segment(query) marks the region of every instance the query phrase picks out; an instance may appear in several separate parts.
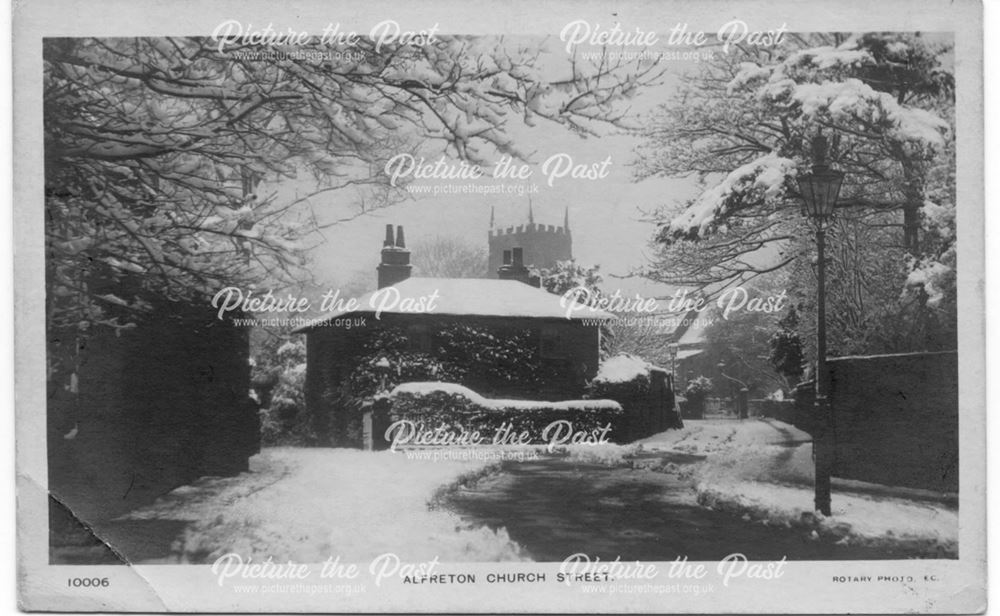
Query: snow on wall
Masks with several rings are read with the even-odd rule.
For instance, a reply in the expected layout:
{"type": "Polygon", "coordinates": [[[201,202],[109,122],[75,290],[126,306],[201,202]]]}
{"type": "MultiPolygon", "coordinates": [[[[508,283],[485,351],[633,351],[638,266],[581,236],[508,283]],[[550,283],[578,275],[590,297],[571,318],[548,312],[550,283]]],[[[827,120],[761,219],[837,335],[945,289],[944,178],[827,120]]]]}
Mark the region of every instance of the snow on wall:
{"type": "Polygon", "coordinates": [[[473,404],[481,408],[498,411],[514,409],[519,410],[552,409],[561,410],[621,410],[619,403],[611,400],[572,400],[556,402],[504,399],[492,399],[486,398],[468,388],[458,384],[441,382],[411,382],[398,385],[389,394],[390,399],[403,395],[419,397],[440,393],[463,397],[467,399],[473,404]]]}

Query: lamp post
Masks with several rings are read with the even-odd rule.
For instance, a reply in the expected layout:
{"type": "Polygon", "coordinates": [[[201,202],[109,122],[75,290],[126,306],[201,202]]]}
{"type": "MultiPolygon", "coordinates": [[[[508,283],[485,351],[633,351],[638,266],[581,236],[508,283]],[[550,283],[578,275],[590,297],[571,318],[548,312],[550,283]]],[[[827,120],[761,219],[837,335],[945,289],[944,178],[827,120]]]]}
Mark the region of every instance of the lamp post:
{"type": "Polygon", "coordinates": [[[826,516],[831,514],[831,494],[830,479],[832,472],[834,453],[834,440],[832,416],[828,396],[828,379],[826,361],[825,235],[826,226],[832,218],[844,177],[843,173],[831,168],[826,162],[827,144],[825,137],[817,134],[812,143],[813,165],[809,173],[799,175],[797,180],[804,207],[804,213],[816,224],[817,268],[817,323],[815,390],[815,404],[817,427],[814,432],[815,478],[815,508],[826,516]]]}
{"type": "Polygon", "coordinates": [[[671,388],[676,390],[676,361],[679,351],[679,344],[675,342],[672,342],[667,345],[667,351],[670,363],[671,388]]]}

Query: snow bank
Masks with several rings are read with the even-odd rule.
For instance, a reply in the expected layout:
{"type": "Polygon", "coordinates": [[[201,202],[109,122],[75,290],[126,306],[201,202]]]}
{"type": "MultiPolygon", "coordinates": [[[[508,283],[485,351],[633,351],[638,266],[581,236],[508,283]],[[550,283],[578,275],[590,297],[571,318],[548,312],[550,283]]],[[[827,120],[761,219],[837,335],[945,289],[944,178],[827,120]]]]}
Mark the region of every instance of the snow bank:
{"type": "Polygon", "coordinates": [[[491,411],[520,410],[530,411],[534,410],[587,411],[605,410],[610,411],[621,411],[620,405],[612,400],[571,400],[558,402],[486,398],[468,388],[457,384],[441,382],[411,382],[398,385],[389,393],[390,399],[396,399],[402,396],[425,397],[437,394],[443,394],[465,398],[473,406],[491,411]]]}
{"type": "Polygon", "coordinates": [[[814,512],[814,468],[811,439],[808,434],[776,420],[716,421],[687,421],[684,429],[660,434],[641,442],[645,450],[678,452],[707,457],[693,476],[698,502],[704,506],[733,513],[763,524],[792,526],[815,531],[815,537],[831,538],[842,543],[875,547],[904,547],[929,556],[952,557],[957,555],[958,515],[955,509],[945,504],[924,499],[917,501],[908,497],[914,492],[870,483],[835,481],[831,517],[824,517],[814,512]]]}
{"type": "Polygon", "coordinates": [[[203,480],[192,486],[177,489],[150,506],[127,515],[123,519],[182,521],[191,524],[175,544],[175,562],[210,563],[223,554],[233,552],[260,562],[270,557],[279,562],[315,563],[339,556],[342,562],[369,562],[380,554],[393,553],[406,562],[421,562],[437,557],[443,562],[507,562],[527,559],[505,531],[471,526],[450,512],[431,507],[436,496],[448,486],[460,485],[466,477],[480,475],[496,462],[412,459],[402,454],[337,449],[268,448],[252,459],[253,471],[234,478],[203,480]]]}
{"type": "Polygon", "coordinates": [[[554,450],[556,454],[566,454],[569,460],[586,464],[595,464],[610,467],[617,467],[625,465],[641,451],[642,447],[636,444],[620,445],[609,443],[590,445],[575,445],[558,447],[554,450]]]}
{"type": "Polygon", "coordinates": [[[810,529],[816,538],[831,538],[842,544],[905,549],[940,558],[953,558],[958,556],[958,512],[945,507],[899,499],[833,492],[831,517],[814,512],[813,491],[807,488],[763,482],[701,483],[697,485],[698,503],[712,509],[742,514],[744,518],[765,524],[810,529]]]}

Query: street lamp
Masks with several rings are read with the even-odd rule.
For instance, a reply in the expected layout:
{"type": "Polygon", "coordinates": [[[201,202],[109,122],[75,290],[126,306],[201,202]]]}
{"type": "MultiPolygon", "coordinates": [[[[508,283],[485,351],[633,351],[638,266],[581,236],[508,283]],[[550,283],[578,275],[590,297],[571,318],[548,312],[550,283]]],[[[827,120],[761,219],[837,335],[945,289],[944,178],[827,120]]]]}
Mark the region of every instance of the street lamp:
{"type": "Polygon", "coordinates": [[[816,223],[817,267],[817,351],[815,382],[815,404],[818,429],[814,428],[815,482],[815,508],[826,516],[831,515],[831,491],[830,480],[833,465],[834,447],[831,410],[828,397],[828,383],[826,363],[825,234],[826,225],[832,217],[844,178],[843,173],[833,169],[826,163],[827,143],[824,137],[817,135],[811,144],[814,162],[810,173],[799,175],[797,181],[804,205],[804,213],[816,223]]]}
{"type": "Polygon", "coordinates": [[[676,342],[672,342],[667,345],[667,351],[670,361],[671,389],[676,389],[676,379],[675,370],[676,366],[675,362],[679,352],[679,344],[676,342]]]}
{"type": "Polygon", "coordinates": [[[820,222],[819,228],[822,229],[823,225],[833,214],[844,177],[843,173],[832,168],[826,163],[827,141],[821,134],[813,139],[812,148],[814,163],[810,173],[798,175],[797,181],[804,204],[804,211],[807,216],[820,222]]]}

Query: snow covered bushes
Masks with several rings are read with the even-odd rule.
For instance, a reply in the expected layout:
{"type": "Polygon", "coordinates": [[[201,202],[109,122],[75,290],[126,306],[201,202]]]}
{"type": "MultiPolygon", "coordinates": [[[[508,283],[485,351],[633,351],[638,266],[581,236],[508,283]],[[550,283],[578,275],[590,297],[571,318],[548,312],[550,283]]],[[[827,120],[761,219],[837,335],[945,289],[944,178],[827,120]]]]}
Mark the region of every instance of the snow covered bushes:
{"type": "Polygon", "coordinates": [[[623,353],[610,358],[602,363],[598,373],[588,387],[588,392],[595,397],[605,397],[614,399],[631,396],[644,395],[650,391],[650,372],[655,367],[638,357],[623,353]]]}
{"type": "Polygon", "coordinates": [[[298,337],[274,347],[277,342],[268,345],[258,354],[253,370],[253,384],[261,409],[261,437],[263,445],[300,445],[315,444],[315,436],[305,409],[304,388],[306,369],[306,352],[304,340],[298,337]]]}
{"type": "Polygon", "coordinates": [[[556,402],[520,400],[488,399],[461,385],[436,382],[414,382],[398,385],[390,394],[392,421],[409,420],[431,431],[443,425],[452,430],[477,431],[487,439],[492,439],[506,424],[511,426],[509,433],[516,435],[526,431],[530,435],[531,443],[549,442],[542,437],[546,427],[558,420],[569,420],[574,431],[595,431],[610,425],[609,439],[614,440],[622,431],[623,410],[617,402],[610,400],[575,400],[556,402]]]}
{"type": "Polygon", "coordinates": [[[588,398],[615,400],[624,408],[627,441],[644,437],[664,429],[681,427],[681,422],[674,411],[673,396],[666,388],[664,381],[667,372],[632,354],[620,353],[603,362],[598,373],[587,387],[588,398]]]}
{"type": "Polygon", "coordinates": [[[704,376],[700,376],[688,382],[684,395],[684,399],[681,403],[682,412],[684,417],[689,418],[703,418],[705,409],[705,401],[713,386],[710,379],[704,376]]]}

